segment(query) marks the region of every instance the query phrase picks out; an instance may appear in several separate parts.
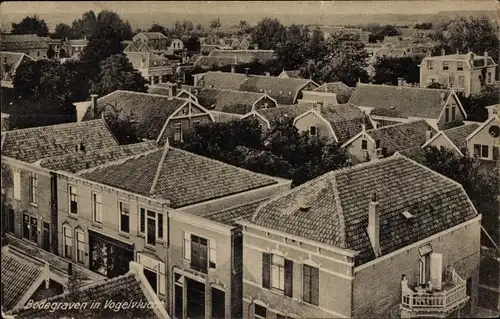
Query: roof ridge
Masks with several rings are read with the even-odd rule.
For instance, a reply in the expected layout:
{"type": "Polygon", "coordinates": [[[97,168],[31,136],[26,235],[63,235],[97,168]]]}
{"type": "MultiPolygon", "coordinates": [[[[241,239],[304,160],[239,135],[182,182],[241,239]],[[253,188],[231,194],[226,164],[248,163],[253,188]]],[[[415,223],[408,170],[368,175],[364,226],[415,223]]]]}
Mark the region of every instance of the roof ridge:
{"type": "Polygon", "coordinates": [[[255,92],[244,91],[228,89],[216,88],[210,88],[202,87],[198,89],[199,91],[208,90],[221,91],[225,91],[237,93],[242,94],[258,95],[262,96],[266,95],[265,93],[255,92]]]}
{"type": "Polygon", "coordinates": [[[163,152],[159,162],[157,168],[154,178],[149,191],[149,195],[150,197],[154,197],[155,190],[163,167],[163,164],[167,155],[169,148],[168,137],[167,140],[164,146],[163,152]]]}
{"type": "MultiPolygon", "coordinates": [[[[122,90],[116,90],[98,99],[98,102],[101,98],[102,99],[116,93],[124,93],[137,95],[150,96],[163,98],[169,100],[185,100],[176,97],[172,97],[164,95],[149,93],[145,92],[141,92],[122,90]]],[[[167,89],[167,88],[160,86],[154,86],[157,87],[163,88],[167,89]]]]}
{"type": "Polygon", "coordinates": [[[450,128],[443,130],[442,132],[446,134],[446,132],[453,131],[451,130],[456,130],[467,127],[468,126],[477,126],[477,127],[481,124],[475,123],[470,123],[466,124],[450,128]]]}
{"type": "Polygon", "coordinates": [[[371,132],[380,131],[386,128],[391,128],[399,126],[412,124],[420,122],[425,122],[428,126],[432,128],[424,119],[420,119],[416,120],[411,120],[407,122],[402,122],[385,126],[380,127],[371,129],[365,131],[366,133],[371,132]]]}
{"type": "MultiPolygon", "coordinates": [[[[274,196],[269,196],[267,197],[260,198],[246,203],[241,204],[237,204],[224,209],[219,210],[202,216],[204,218],[217,214],[225,212],[229,210],[245,206],[251,205],[260,201],[266,202],[274,196]]],[[[260,205],[257,207],[258,208],[260,205]]]]}
{"type": "Polygon", "coordinates": [[[104,119],[100,118],[96,118],[98,119],[86,120],[88,121],[73,122],[56,124],[41,126],[30,127],[26,128],[10,130],[3,133],[9,132],[10,133],[23,131],[21,132],[27,132],[25,131],[40,129],[57,127],[60,128],[64,127],[68,127],[76,125],[83,125],[87,123],[101,121],[105,123],[104,119]]]}
{"type": "Polygon", "coordinates": [[[347,239],[346,237],[345,222],[342,205],[338,189],[337,180],[336,181],[337,177],[334,173],[332,176],[331,182],[332,184],[333,194],[335,201],[335,205],[337,209],[339,215],[340,229],[341,234],[340,235],[342,241],[341,244],[342,246],[346,247],[347,239]]]}
{"type": "Polygon", "coordinates": [[[128,157],[123,158],[108,162],[94,167],[76,172],[75,175],[80,176],[83,174],[92,172],[98,169],[104,168],[125,163],[126,161],[139,158],[143,156],[145,156],[158,151],[160,149],[156,149],[148,151],[138,154],[132,155],[128,157]]]}

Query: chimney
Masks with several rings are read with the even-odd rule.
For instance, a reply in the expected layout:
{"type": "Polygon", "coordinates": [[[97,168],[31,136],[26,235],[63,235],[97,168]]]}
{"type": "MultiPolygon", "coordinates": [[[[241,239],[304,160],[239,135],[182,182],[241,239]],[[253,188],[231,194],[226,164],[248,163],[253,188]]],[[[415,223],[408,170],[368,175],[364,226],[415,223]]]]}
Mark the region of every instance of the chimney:
{"type": "Polygon", "coordinates": [[[235,70],[236,67],[233,63],[231,66],[231,73],[236,73],[236,68],[235,70]]]}
{"type": "Polygon", "coordinates": [[[268,77],[270,76],[270,72],[265,72],[265,76],[269,76],[268,77]]]}
{"type": "Polygon", "coordinates": [[[441,50],[441,56],[445,56],[446,54],[445,50],[443,47],[441,50]]]}
{"type": "Polygon", "coordinates": [[[96,119],[98,117],[98,113],[97,109],[98,105],[97,98],[98,100],[98,95],[94,94],[92,94],[91,97],[91,110],[93,115],[93,119],[96,119]]]}
{"type": "Polygon", "coordinates": [[[249,74],[249,68],[245,68],[245,74],[248,78],[249,74]]]}
{"type": "Polygon", "coordinates": [[[316,101],[314,106],[314,110],[320,114],[324,113],[323,112],[323,103],[324,105],[323,101],[316,101]]]}
{"type": "Polygon", "coordinates": [[[428,141],[432,138],[433,134],[433,131],[429,130],[427,130],[426,133],[426,141],[428,141]]]}
{"type": "Polygon", "coordinates": [[[432,51],[428,50],[426,52],[426,57],[431,57],[431,52],[432,51]]]}
{"type": "Polygon", "coordinates": [[[484,54],[484,66],[487,66],[488,65],[488,61],[489,55],[487,51],[485,51],[484,54]]]}
{"type": "Polygon", "coordinates": [[[376,257],[378,257],[381,255],[380,240],[380,217],[379,204],[377,201],[377,196],[374,192],[368,205],[368,233],[370,241],[376,257]]]}
{"type": "Polygon", "coordinates": [[[446,95],[444,89],[442,92],[441,90],[440,96],[441,100],[441,104],[445,104],[446,100],[445,102],[445,97],[446,95]]]}
{"type": "Polygon", "coordinates": [[[171,97],[175,97],[176,95],[177,85],[173,83],[169,83],[168,88],[170,98],[171,97]]]}

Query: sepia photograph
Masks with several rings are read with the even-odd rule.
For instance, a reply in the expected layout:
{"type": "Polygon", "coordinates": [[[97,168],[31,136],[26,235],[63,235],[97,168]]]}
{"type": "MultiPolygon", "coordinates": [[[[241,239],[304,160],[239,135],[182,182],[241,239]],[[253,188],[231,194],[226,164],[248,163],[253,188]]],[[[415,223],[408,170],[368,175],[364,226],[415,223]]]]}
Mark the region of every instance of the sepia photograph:
{"type": "Polygon", "coordinates": [[[288,319],[499,318],[500,307],[500,0],[246,1],[129,1],[4,1],[0,2],[1,158],[1,319],[288,319]]]}

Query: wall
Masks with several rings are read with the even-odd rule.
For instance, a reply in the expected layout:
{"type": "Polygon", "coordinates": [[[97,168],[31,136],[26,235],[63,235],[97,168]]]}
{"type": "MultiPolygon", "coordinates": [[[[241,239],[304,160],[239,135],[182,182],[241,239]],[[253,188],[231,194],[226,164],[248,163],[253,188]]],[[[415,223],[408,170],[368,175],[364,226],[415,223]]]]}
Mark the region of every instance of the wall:
{"type": "MultiPolygon", "coordinates": [[[[244,269],[243,278],[244,318],[250,318],[253,310],[251,305],[254,300],[265,304],[268,308],[268,312],[280,313],[284,314],[291,313],[300,318],[316,318],[349,317],[351,313],[351,284],[353,267],[352,258],[333,252],[324,250],[310,244],[302,243],[270,233],[254,229],[247,225],[243,233],[244,246],[243,251],[244,269]],[[284,296],[282,292],[267,289],[262,287],[262,252],[278,251],[288,259],[293,261],[293,294],[292,298],[284,296]],[[319,306],[312,305],[302,301],[303,297],[302,270],[304,262],[318,266],[319,270],[319,306]]],[[[268,315],[268,318],[274,318],[276,315],[268,315]]]]}
{"type": "Polygon", "coordinates": [[[492,151],[493,146],[500,148],[500,137],[493,138],[493,137],[489,135],[489,128],[492,126],[500,126],[500,121],[497,119],[493,119],[490,123],[486,125],[483,129],[471,138],[468,142],[468,150],[469,154],[474,154],[474,144],[489,145],[488,159],[493,159],[493,149],[492,151]]]}
{"type": "Polygon", "coordinates": [[[432,244],[433,252],[443,254],[442,266],[444,270],[448,265],[453,266],[462,279],[472,278],[472,292],[471,296],[472,310],[477,303],[478,280],[480,253],[480,220],[476,220],[469,224],[435,238],[404,248],[385,258],[383,257],[367,264],[356,267],[353,285],[353,318],[375,317],[386,318],[399,314],[398,310],[401,299],[401,275],[406,273],[410,288],[414,288],[418,277],[419,265],[419,252],[418,248],[428,243],[432,244]]]}
{"type": "Polygon", "coordinates": [[[353,164],[355,164],[366,161],[361,150],[362,145],[362,141],[364,138],[367,142],[367,153],[370,159],[374,158],[375,146],[371,139],[364,135],[361,135],[356,139],[349,144],[346,148],[347,155],[351,160],[353,164]]]}
{"type": "Polygon", "coordinates": [[[330,139],[334,138],[331,126],[325,119],[312,112],[308,112],[307,115],[297,117],[295,121],[295,127],[300,131],[309,131],[309,126],[316,126],[318,131],[319,136],[326,137],[330,139]]]}
{"type": "Polygon", "coordinates": [[[464,120],[465,120],[465,116],[461,110],[454,96],[452,96],[448,99],[447,103],[448,102],[445,107],[449,109],[450,109],[450,122],[445,122],[446,118],[445,113],[445,111],[442,112],[441,116],[438,120],[437,125],[439,130],[449,129],[450,128],[462,125],[464,120]],[[456,108],[456,117],[455,121],[451,121],[451,110],[452,106],[456,108]]]}
{"type": "Polygon", "coordinates": [[[445,149],[449,150],[453,151],[455,155],[459,156],[459,154],[456,149],[450,141],[450,140],[446,138],[443,134],[440,134],[439,136],[435,138],[432,142],[428,144],[429,148],[431,146],[435,147],[439,149],[442,147],[447,148],[445,149]]]}
{"type": "MultiPolygon", "coordinates": [[[[169,276],[169,292],[170,296],[169,305],[169,313],[173,314],[174,304],[174,294],[173,289],[174,273],[182,274],[186,277],[205,283],[205,312],[209,319],[211,312],[211,287],[216,285],[218,289],[223,288],[225,295],[225,317],[229,319],[234,317],[232,311],[233,279],[232,270],[231,227],[221,225],[205,219],[193,217],[186,214],[180,218],[172,216],[170,220],[170,234],[169,263],[169,269],[173,272],[169,276]],[[184,232],[200,236],[209,240],[213,240],[216,244],[216,268],[208,271],[208,275],[195,270],[192,270],[188,260],[185,260],[183,252],[184,242],[184,232]]],[[[184,296],[188,298],[190,297],[184,290],[184,296]]]]}
{"type": "Polygon", "coordinates": [[[16,237],[22,238],[23,213],[37,218],[37,225],[38,229],[37,240],[37,245],[42,247],[43,234],[42,230],[43,222],[47,222],[51,224],[50,229],[50,234],[57,233],[57,225],[53,224],[51,210],[52,205],[51,196],[51,177],[49,171],[31,164],[2,157],[2,165],[5,165],[12,179],[11,183],[7,183],[6,181],[2,181],[2,187],[5,191],[5,203],[13,208],[15,212],[15,233],[16,237]],[[14,170],[21,172],[21,200],[14,199],[13,174],[14,170]],[[30,173],[36,174],[38,186],[36,196],[36,203],[30,203],[30,173]]]}
{"type": "Polygon", "coordinates": [[[270,108],[275,107],[277,106],[275,101],[272,100],[266,97],[259,100],[254,106],[256,110],[263,108],[265,106],[266,102],[267,104],[266,108],[270,108]]]}
{"type": "Polygon", "coordinates": [[[164,142],[168,136],[168,138],[170,143],[176,142],[174,140],[175,124],[181,123],[182,136],[183,136],[193,129],[195,121],[199,121],[200,124],[211,123],[212,119],[208,113],[204,114],[199,114],[195,116],[186,116],[171,118],[168,122],[167,126],[161,137],[161,142],[164,142]]]}

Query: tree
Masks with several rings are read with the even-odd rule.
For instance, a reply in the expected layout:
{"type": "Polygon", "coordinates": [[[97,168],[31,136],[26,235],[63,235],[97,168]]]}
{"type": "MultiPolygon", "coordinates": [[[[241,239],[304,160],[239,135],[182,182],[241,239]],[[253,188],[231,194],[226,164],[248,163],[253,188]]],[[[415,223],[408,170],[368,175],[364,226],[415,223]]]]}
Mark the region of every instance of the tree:
{"type": "Polygon", "coordinates": [[[114,106],[107,108],[104,114],[104,118],[110,130],[114,135],[118,141],[122,145],[131,144],[141,142],[137,135],[136,127],[132,124],[134,118],[133,114],[118,107],[114,106]]]}
{"type": "Polygon", "coordinates": [[[415,29],[428,30],[432,29],[433,25],[432,22],[422,22],[424,23],[419,23],[415,24],[415,29]]]}
{"type": "Polygon", "coordinates": [[[73,36],[73,32],[72,28],[69,25],[62,23],[58,24],[57,24],[55,28],[55,32],[53,36],[53,38],[57,39],[61,39],[72,38],[73,36]]]}
{"type": "Polygon", "coordinates": [[[391,25],[382,25],[384,26],[377,24],[370,24],[367,26],[367,30],[371,33],[370,34],[369,42],[373,43],[379,41],[383,41],[383,39],[387,36],[397,36],[401,35],[401,33],[395,26],[391,25]]]}
{"type": "Polygon", "coordinates": [[[322,83],[329,82],[341,81],[350,86],[355,86],[358,80],[367,81],[369,76],[364,69],[366,66],[366,60],[368,56],[363,43],[357,34],[345,32],[340,32],[331,36],[326,43],[326,54],[324,58],[318,61],[309,61],[301,70],[303,76],[310,77],[314,80],[322,83]]]}
{"type": "Polygon", "coordinates": [[[93,34],[97,23],[97,17],[95,13],[91,10],[86,12],[82,15],[81,19],[75,20],[72,23],[73,36],[76,38],[90,37],[91,34],[93,34]]]}
{"type": "Polygon", "coordinates": [[[182,24],[182,28],[184,32],[189,32],[193,30],[194,29],[194,25],[191,21],[187,20],[183,20],[182,24]]]}
{"type": "Polygon", "coordinates": [[[218,19],[213,19],[210,23],[210,29],[213,30],[220,30],[221,25],[220,18],[216,18],[218,19]]]}
{"type": "Polygon", "coordinates": [[[465,110],[468,116],[468,120],[474,121],[478,121],[482,122],[486,120],[488,115],[488,110],[484,107],[491,105],[500,104],[500,87],[493,85],[488,85],[482,88],[481,92],[472,94],[468,97],[466,97],[462,94],[458,95],[460,99],[461,103],[465,110]]]}
{"type": "Polygon", "coordinates": [[[388,83],[393,84],[398,84],[398,78],[403,78],[409,83],[418,83],[420,78],[420,72],[419,65],[423,58],[421,57],[402,57],[398,58],[388,57],[384,57],[377,60],[376,64],[374,65],[375,71],[374,82],[380,84],[388,83]]]}
{"type": "Polygon", "coordinates": [[[138,71],[134,69],[126,56],[122,54],[115,54],[100,63],[100,69],[101,71],[98,78],[98,81],[93,83],[91,93],[103,96],[108,94],[117,90],[123,90],[141,92],[147,92],[147,88],[146,86],[147,82],[138,71]]]}
{"type": "Polygon", "coordinates": [[[185,44],[185,48],[189,51],[187,52],[196,52],[196,53],[200,52],[201,48],[201,46],[200,41],[198,37],[194,35],[191,35],[187,40],[185,44]]]}
{"type": "Polygon", "coordinates": [[[32,16],[28,16],[24,18],[20,23],[12,23],[12,27],[11,34],[35,34],[42,37],[46,37],[48,34],[48,28],[46,22],[42,19],[41,19],[36,15],[32,16]]]}
{"type": "Polygon", "coordinates": [[[325,57],[326,49],[326,43],[325,39],[324,34],[319,28],[315,28],[312,32],[309,38],[306,48],[306,57],[305,55],[306,60],[311,60],[316,61],[321,60],[325,57]]]}
{"type": "Polygon", "coordinates": [[[273,50],[277,49],[277,45],[282,39],[285,33],[286,29],[277,19],[273,19],[266,17],[259,22],[254,28],[252,34],[252,39],[255,44],[257,44],[260,49],[273,50]]]}
{"type": "Polygon", "coordinates": [[[75,121],[76,117],[76,111],[71,99],[71,92],[68,86],[68,75],[67,71],[63,65],[53,60],[38,60],[36,61],[29,61],[19,66],[14,77],[13,82],[14,89],[18,98],[14,101],[15,107],[11,108],[14,127],[21,128],[48,125],[75,121]]]}
{"type": "Polygon", "coordinates": [[[55,56],[55,52],[52,47],[49,47],[48,51],[47,49],[47,56],[50,60],[51,59],[55,56]]]}
{"type": "Polygon", "coordinates": [[[146,31],[149,32],[159,32],[166,36],[168,34],[168,30],[163,26],[155,23],[146,31]]]}
{"type": "Polygon", "coordinates": [[[284,36],[280,42],[276,49],[276,53],[279,62],[284,69],[290,70],[299,68],[303,66],[306,61],[306,57],[308,53],[306,45],[309,43],[308,29],[304,29],[296,25],[292,25],[286,28],[284,36]]]}

